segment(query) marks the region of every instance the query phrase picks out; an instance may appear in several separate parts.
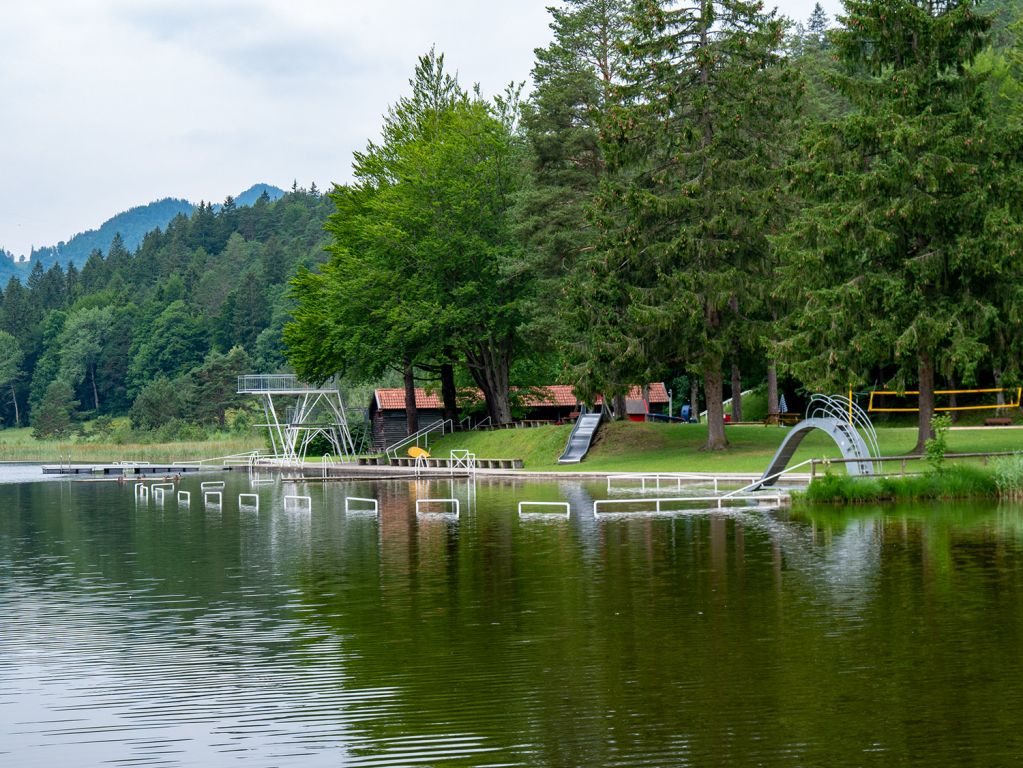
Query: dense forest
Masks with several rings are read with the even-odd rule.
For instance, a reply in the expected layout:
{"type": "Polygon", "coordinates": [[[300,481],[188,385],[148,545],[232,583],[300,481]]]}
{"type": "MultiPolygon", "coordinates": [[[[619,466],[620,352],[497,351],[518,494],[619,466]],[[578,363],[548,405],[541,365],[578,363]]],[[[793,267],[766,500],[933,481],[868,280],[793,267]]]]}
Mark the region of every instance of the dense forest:
{"type": "Polygon", "coordinates": [[[1019,0],[846,0],[842,16],[831,21],[819,6],[798,25],[745,0],[707,0],[686,6],[664,0],[568,0],[551,10],[553,42],[537,52],[527,97],[523,82],[490,99],[457,80],[438,51],[421,56],[407,92],[385,114],[380,136],[354,157],[354,181],[325,195],[296,188],[276,203],[264,198],[251,208],[203,206],[146,237],[134,252],[116,240],[107,253],[94,252],[81,269],[35,266],[26,286],[12,280],[3,292],[0,372],[5,424],[31,422],[42,435],[65,431],[73,413],[129,414],[138,429],[225,423],[236,371],[293,369],[313,381],[340,376],[353,383],[403,375],[410,407],[415,385],[435,385],[454,416],[458,387],[476,385],[494,422],[508,421],[522,387],[567,382],[588,402],[600,393],[619,400],[633,383],[663,379],[707,405],[709,449],[726,448],[721,399],[765,380],[770,410],[778,411],[779,380],[808,391],[871,387],[919,390],[920,443],[930,435],[935,391],[942,383],[1006,385],[1023,381],[1023,270],[1018,269],[1023,236],[1023,58],[1019,0]]]}
{"type": "MultiPolygon", "coordinates": [[[[0,267],[0,276],[5,282],[12,276],[26,277],[37,261],[41,263],[44,269],[58,263],[62,265],[73,264],[80,268],[93,251],[107,252],[116,235],[120,235],[124,247],[134,251],[150,231],[164,228],[178,215],[190,215],[198,206],[186,200],[174,198],[165,198],[143,205],[137,206],[117,214],[106,221],[96,229],[78,233],[67,240],[52,246],[33,248],[25,261],[15,261],[14,255],[0,249],[0,267]]],[[[272,202],[284,194],[283,190],[261,182],[252,186],[235,197],[228,199],[236,206],[250,206],[265,193],[272,202]]]]}
{"type": "Polygon", "coordinates": [[[65,436],[83,417],[102,417],[92,422],[94,429],[109,429],[109,416],[130,414],[136,430],[158,430],[163,438],[192,435],[206,427],[224,427],[228,409],[244,404],[234,395],[235,375],[256,370],[277,370],[286,365],[281,340],[282,327],[288,316],[287,281],[300,265],[310,266],[321,259],[327,239],[322,227],[333,205],[314,188],[306,190],[296,187],[273,203],[265,193],[250,206],[200,204],[190,216],[178,215],[162,230],[151,231],[132,253],[118,235],[105,254],[95,249],[81,268],[56,264],[46,268],[37,260],[25,283],[11,277],[0,297],[0,389],[6,393],[1,412],[5,426],[32,424],[39,436],[65,436]]]}

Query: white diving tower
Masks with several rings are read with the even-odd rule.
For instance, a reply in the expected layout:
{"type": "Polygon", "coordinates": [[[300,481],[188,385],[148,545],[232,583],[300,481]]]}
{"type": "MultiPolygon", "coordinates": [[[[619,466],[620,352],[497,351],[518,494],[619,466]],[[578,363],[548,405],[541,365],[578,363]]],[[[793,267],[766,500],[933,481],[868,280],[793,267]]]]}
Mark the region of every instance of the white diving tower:
{"type": "Polygon", "coordinates": [[[323,435],[331,444],[339,459],[348,460],[356,454],[348,425],[341,393],[336,387],[317,387],[300,382],[294,374],[260,374],[238,376],[238,393],[261,396],[267,423],[260,425],[269,429],[275,460],[281,463],[302,463],[310,443],[319,435],[323,435]]]}

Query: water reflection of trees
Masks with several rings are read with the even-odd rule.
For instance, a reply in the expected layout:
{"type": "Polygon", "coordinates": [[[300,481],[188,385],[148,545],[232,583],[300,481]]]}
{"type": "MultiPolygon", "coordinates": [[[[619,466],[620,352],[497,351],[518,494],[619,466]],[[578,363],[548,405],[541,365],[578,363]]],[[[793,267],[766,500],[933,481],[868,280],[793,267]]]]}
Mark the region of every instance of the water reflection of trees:
{"type": "Polygon", "coordinates": [[[201,509],[136,510],[112,488],[75,489],[71,503],[54,490],[2,490],[8,512],[0,518],[1,548],[44,549],[80,570],[116,584],[140,584],[227,612],[303,622],[310,630],[292,638],[295,646],[326,634],[339,639],[338,653],[308,658],[329,683],[353,691],[390,691],[386,709],[378,699],[352,699],[362,752],[381,753],[392,738],[471,736],[473,748],[497,748],[493,761],[590,765],[642,759],[664,765],[684,754],[691,762],[716,764],[769,757],[782,749],[803,765],[821,763],[837,753],[862,755],[873,743],[886,760],[910,759],[925,746],[935,755],[988,754],[993,732],[1019,732],[1019,639],[1023,632],[1021,510],[1008,507],[889,508],[803,513],[782,519],[766,514],[697,514],[664,519],[518,521],[514,503],[539,491],[512,484],[479,484],[476,511],[455,520],[415,516],[415,495],[447,495],[456,487],[390,483],[322,488],[313,514],[298,518],[267,509],[245,516],[228,505],[216,516],[201,509]],[[343,494],[377,495],[380,516],[344,516],[343,494]]]}

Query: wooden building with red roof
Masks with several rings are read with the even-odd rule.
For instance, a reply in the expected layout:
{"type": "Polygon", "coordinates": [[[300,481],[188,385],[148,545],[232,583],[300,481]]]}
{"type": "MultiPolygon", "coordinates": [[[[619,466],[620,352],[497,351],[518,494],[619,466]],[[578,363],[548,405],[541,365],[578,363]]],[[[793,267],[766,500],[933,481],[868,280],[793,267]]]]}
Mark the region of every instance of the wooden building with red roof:
{"type": "MultiPolygon", "coordinates": [[[[514,397],[513,410],[522,414],[523,421],[556,423],[574,419],[580,409],[580,402],[569,385],[551,385],[518,391],[514,397]]],[[[369,406],[369,418],[371,423],[374,450],[382,450],[408,436],[404,388],[383,388],[376,390],[369,406]]],[[[665,413],[669,400],[664,383],[657,382],[649,384],[645,400],[642,387],[634,386],[625,400],[630,420],[644,421],[647,413],[665,413]]],[[[435,425],[443,421],[443,405],[439,392],[428,392],[422,388],[416,388],[416,404],[420,429],[435,425]]],[[[476,389],[464,389],[459,392],[459,405],[463,412],[483,403],[482,393],[476,389]]]]}

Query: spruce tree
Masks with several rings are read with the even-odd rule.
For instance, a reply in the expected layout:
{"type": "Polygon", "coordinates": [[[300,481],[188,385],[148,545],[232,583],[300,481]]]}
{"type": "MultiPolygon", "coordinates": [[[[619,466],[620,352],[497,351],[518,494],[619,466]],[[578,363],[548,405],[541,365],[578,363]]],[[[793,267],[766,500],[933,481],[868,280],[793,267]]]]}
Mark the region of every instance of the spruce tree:
{"type": "Polygon", "coordinates": [[[803,160],[794,169],[795,186],[806,201],[800,216],[779,244],[785,253],[786,284],[797,311],[792,317],[781,351],[794,375],[812,387],[839,391],[868,381],[873,371],[894,361],[887,385],[919,392],[918,452],[932,435],[935,377],[941,373],[969,383],[988,354],[993,331],[1013,332],[1007,320],[1018,292],[1019,199],[1012,173],[1020,158],[1018,137],[995,138],[987,121],[984,77],[969,66],[985,43],[989,20],[976,14],[971,0],[920,3],[909,0],[847,0],[840,27],[830,37],[845,70],[835,84],[854,108],[846,116],[826,122],[807,135],[803,160]]]}
{"type": "Polygon", "coordinates": [[[535,90],[524,116],[531,161],[530,180],[519,204],[520,230],[527,244],[528,266],[540,283],[536,302],[529,310],[529,331],[538,337],[560,341],[560,352],[570,367],[569,375],[581,397],[592,403],[598,394],[619,395],[633,382],[622,364],[620,338],[615,321],[625,306],[600,281],[602,254],[595,250],[600,235],[594,211],[596,198],[608,172],[600,137],[624,81],[626,62],[623,46],[630,33],[629,0],[570,0],[562,8],[551,7],[553,40],[548,47],[537,50],[533,76],[535,90]]]}
{"type": "Polygon", "coordinates": [[[740,342],[754,334],[753,320],[769,266],[766,236],[775,224],[772,211],[778,193],[786,136],[798,108],[796,78],[779,53],[784,32],[781,19],[762,12],[760,4],[735,0],[705,0],[696,6],[650,1],[635,5],[635,36],[628,46],[630,65],[622,106],[612,110],[604,142],[613,177],[601,194],[604,259],[596,276],[627,304],[617,357],[629,364],[632,358],[653,374],[660,363],[684,355],[703,377],[708,409],[708,450],[727,447],[723,426],[723,364],[740,342]]]}

